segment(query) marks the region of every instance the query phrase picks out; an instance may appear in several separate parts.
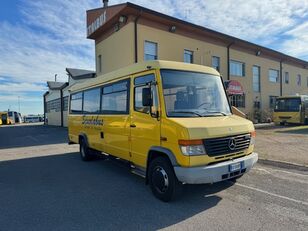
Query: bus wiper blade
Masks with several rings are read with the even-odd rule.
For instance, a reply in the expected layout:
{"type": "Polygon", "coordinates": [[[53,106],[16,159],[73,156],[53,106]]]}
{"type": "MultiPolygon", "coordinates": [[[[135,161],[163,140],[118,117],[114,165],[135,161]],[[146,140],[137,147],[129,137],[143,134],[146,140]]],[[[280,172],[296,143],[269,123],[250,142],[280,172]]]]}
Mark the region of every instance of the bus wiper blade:
{"type": "Polygon", "coordinates": [[[215,116],[215,114],[220,114],[224,116],[227,116],[227,114],[223,112],[219,111],[206,111],[206,113],[202,115],[205,116],[215,116]]]}
{"type": "Polygon", "coordinates": [[[172,113],[181,113],[194,114],[200,117],[204,117],[202,115],[196,112],[192,111],[175,111],[172,113]]]}

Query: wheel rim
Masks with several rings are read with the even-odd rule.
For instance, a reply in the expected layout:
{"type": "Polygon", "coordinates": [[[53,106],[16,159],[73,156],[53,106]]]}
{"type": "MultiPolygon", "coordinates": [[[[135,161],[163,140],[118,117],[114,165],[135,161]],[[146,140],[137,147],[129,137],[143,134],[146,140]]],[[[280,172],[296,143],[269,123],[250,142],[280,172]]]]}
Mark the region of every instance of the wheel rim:
{"type": "Polygon", "coordinates": [[[161,193],[165,193],[167,191],[169,184],[168,174],[166,172],[162,167],[158,166],[154,169],[152,176],[152,179],[153,185],[158,192],[161,193]]]}

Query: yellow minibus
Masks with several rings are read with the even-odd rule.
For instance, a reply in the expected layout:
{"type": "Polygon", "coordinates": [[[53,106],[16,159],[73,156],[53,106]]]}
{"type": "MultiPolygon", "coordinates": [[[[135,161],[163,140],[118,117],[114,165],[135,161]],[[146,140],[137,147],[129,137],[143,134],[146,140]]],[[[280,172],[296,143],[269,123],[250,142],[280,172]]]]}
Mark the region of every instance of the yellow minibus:
{"type": "Polygon", "coordinates": [[[274,111],[273,116],[273,121],[277,124],[283,125],[287,123],[290,124],[308,124],[308,95],[296,95],[294,96],[287,96],[279,97],[276,99],[274,111]]]}
{"type": "Polygon", "coordinates": [[[11,124],[10,118],[9,117],[8,112],[0,112],[0,125],[4,125],[11,124]]]}
{"type": "Polygon", "coordinates": [[[132,172],[145,177],[145,182],[149,184],[154,195],[162,201],[170,201],[177,195],[183,184],[203,184],[238,178],[250,170],[257,161],[258,157],[257,153],[253,152],[256,133],[252,122],[233,114],[226,93],[221,76],[215,69],[199,65],[176,62],[155,60],[139,63],[111,72],[72,86],[70,90],[70,97],[68,123],[69,143],[75,143],[80,145],[81,158],[86,161],[92,159],[95,155],[100,154],[121,159],[129,164],[132,172]]]}

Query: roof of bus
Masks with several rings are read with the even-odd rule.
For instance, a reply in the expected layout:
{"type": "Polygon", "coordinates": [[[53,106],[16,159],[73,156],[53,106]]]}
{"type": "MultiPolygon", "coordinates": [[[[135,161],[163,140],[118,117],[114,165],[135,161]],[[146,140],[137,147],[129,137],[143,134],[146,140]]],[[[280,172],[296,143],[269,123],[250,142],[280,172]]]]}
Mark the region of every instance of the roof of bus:
{"type": "Polygon", "coordinates": [[[134,64],[128,66],[109,73],[97,76],[96,78],[90,79],[84,82],[75,84],[69,90],[73,92],[77,91],[98,85],[127,76],[138,73],[148,70],[159,69],[169,69],[189,71],[208,73],[213,75],[220,76],[220,74],[213,68],[201,65],[170,61],[155,60],[153,61],[146,61],[134,64]]]}
{"type": "Polygon", "coordinates": [[[297,98],[308,97],[308,95],[289,95],[287,96],[281,96],[276,98],[278,99],[282,99],[293,98],[297,98]]]}

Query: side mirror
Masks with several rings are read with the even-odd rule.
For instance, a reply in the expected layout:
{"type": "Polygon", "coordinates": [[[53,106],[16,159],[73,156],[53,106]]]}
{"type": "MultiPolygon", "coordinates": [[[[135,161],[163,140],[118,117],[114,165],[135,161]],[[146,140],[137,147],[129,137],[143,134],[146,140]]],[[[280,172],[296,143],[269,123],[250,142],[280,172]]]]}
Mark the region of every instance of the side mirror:
{"type": "Polygon", "coordinates": [[[143,88],[142,91],[142,105],[145,106],[152,106],[151,88],[143,88]]]}

